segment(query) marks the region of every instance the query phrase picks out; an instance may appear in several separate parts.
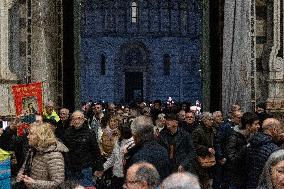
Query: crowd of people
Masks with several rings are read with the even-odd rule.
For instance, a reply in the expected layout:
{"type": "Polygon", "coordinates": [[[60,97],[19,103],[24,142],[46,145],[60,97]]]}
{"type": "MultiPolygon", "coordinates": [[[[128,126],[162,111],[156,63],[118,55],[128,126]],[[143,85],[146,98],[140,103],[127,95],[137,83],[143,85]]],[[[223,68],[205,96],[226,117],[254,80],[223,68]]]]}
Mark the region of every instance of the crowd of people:
{"type": "Polygon", "coordinates": [[[186,103],[178,105],[170,102],[164,108],[161,100],[156,100],[152,104],[143,102],[128,106],[124,106],[111,103],[107,104],[88,102],[80,109],[70,113],[67,108],[61,108],[58,115],[54,103],[50,101],[45,104],[44,113],[31,112],[32,119],[15,118],[6,129],[0,128],[0,148],[14,152],[15,156],[12,166],[12,172],[16,179],[12,184],[14,188],[34,188],[38,189],[65,188],[95,188],[118,189],[122,188],[135,189],[236,189],[284,189],[284,152],[283,148],[284,138],[283,126],[280,121],[267,113],[263,104],[259,105],[255,112],[242,112],[241,107],[236,104],[232,105],[228,116],[224,117],[221,111],[209,112],[202,112],[186,103]]]}

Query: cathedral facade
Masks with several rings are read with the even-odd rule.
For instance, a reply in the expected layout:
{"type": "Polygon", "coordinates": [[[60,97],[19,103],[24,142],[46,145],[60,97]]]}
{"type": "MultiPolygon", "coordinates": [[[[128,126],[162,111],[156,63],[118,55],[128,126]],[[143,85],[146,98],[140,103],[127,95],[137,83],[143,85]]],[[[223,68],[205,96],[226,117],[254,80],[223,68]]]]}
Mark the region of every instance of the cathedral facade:
{"type": "Polygon", "coordinates": [[[252,111],[258,102],[266,102],[269,112],[284,112],[284,76],[283,45],[284,17],[283,0],[266,1],[262,0],[251,0],[229,1],[219,0],[214,1],[204,0],[102,0],[0,0],[0,94],[2,101],[0,105],[0,116],[11,115],[15,113],[11,88],[12,84],[19,84],[35,82],[43,82],[44,101],[51,100],[55,101],[58,107],[79,108],[81,102],[89,100],[102,100],[110,102],[128,103],[137,100],[149,100],[160,99],[164,101],[170,96],[176,101],[190,101],[201,100],[204,110],[222,110],[226,113],[231,103],[238,103],[242,106],[244,111],[252,111]]]}
{"type": "Polygon", "coordinates": [[[200,57],[201,48],[202,16],[200,6],[197,1],[127,1],[123,0],[109,1],[86,0],[82,6],[81,47],[80,71],[81,75],[80,86],[81,96],[83,100],[95,99],[111,102],[117,102],[126,103],[143,100],[150,101],[157,99],[163,99],[165,102],[170,95],[175,101],[192,101],[201,100],[202,89],[201,88],[200,57]]]}

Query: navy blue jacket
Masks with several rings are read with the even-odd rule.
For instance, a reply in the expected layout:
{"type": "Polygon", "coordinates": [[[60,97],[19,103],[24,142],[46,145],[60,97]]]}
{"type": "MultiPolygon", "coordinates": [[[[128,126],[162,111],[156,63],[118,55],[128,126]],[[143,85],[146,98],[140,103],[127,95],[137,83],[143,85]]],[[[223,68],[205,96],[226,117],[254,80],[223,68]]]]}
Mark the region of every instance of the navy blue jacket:
{"type": "Polygon", "coordinates": [[[229,137],[232,133],[234,129],[234,123],[230,121],[226,121],[220,125],[218,130],[214,141],[215,153],[216,159],[218,159],[227,158],[226,156],[225,158],[224,152],[227,141],[229,137]]]}
{"type": "Polygon", "coordinates": [[[141,144],[139,144],[130,149],[128,153],[126,154],[127,158],[127,162],[125,168],[126,170],[132,165],[135,163],[143,161],[143,162],[147,162],[153,164],[156,168],[160,175],[161,180],[162,180],[167,177],[170,173],[169,167],[169,160],[167,150],[159,144],[158,144],[156,140],[150,140],[152,141],[147,141],[141,144]]]}
{"type": "Polygon", "coordinates": [[[269,135],[259,132],[255,134],[248,140],[250,145],[247,150],[247,154],[246,161],[247,167],[246,171],[248,175],[247,176],[246,189],[256,189],[258,184],[259,176],[261,175],[263,167],[264,167],[265,163],[270,155],[275,151],[276,151],[280,148],[273,142],[271,135],[270,137],[269,135]]]}

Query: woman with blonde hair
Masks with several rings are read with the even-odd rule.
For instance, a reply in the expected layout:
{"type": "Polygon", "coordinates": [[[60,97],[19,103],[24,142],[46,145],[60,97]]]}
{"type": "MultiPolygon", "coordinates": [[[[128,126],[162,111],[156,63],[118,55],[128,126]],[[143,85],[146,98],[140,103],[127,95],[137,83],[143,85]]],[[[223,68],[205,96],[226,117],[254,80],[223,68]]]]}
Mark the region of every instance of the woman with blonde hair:
{"type": "Polygon", "coordinates": [[[55,136],[52,130],[50,125],[46,123],[39,124],[32,124],[28,136],[29,144],[31,148],[23,165],[18,174],[17,178],[17,182],[21,182],[27,186],[27,188],[47,189],[51,189],[55,188],[59,185],[64,182],[65,177],[64,172],[64,159],[62,153],[68,151],[67,147],[58,141],[55,136]]]}

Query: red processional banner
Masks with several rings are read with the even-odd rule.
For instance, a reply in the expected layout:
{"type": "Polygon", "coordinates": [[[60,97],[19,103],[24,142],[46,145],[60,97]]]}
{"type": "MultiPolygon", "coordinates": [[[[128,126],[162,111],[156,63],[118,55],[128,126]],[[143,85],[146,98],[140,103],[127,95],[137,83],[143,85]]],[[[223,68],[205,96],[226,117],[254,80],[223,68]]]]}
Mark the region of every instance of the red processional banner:
{"type": "Polygon", "coordinates": [[[21,115],[25,114],[25,115],[37,113],[42,113],[42,100],[43,102],[42,93],[42,85],[41,81],[36,83],[24,84],[14,85],[12,86],[12,90],[14,98],[16,113],[16,115],[21,115]]]}

